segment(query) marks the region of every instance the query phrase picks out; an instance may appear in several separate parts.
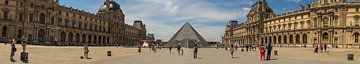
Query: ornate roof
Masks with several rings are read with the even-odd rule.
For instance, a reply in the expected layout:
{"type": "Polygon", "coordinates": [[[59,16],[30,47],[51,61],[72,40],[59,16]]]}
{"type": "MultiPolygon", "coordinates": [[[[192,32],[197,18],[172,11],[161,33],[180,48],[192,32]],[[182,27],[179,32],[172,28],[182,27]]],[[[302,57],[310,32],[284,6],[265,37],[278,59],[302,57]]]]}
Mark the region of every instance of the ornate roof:
{"type": "Polygon", "coordinates": [[[103,12],[114,10],[121,10],[120,7],[120,5],[114,1],[112,0],[108,0],[105,2],[104,3],[100,8],[98,12],[100,13],[103,12]]]}
{"type": "Polygon", "coordinates": [[[266,1],[264,0],[257,2],[251,6],[250,12],[263,12],[274,13],[272,9],[268,6],[266,1]]]}

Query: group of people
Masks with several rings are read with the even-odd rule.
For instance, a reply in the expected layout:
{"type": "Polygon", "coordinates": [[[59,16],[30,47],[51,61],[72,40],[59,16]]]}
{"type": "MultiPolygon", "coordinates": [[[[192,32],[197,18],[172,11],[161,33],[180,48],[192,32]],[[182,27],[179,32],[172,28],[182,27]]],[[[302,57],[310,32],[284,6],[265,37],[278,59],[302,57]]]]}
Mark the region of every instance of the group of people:
{"type": "Polygon", "coordinates": [[[262,44],[260,45],[259,45],[260,59],[261,60],[270,60],[271,59],[271,55],[272,49],[273,48],[271,44],[266,45],[262,44]],[[267,53],[266,55],[266,59],[265,57],[265,53],[267,53]]]}
{"type": "MultiPolygon", "coordinates": [[[[10,38],[9,41],[8,41],[11,47],[10,48],[10,61],[15,62],[17,61],[14,59],[14,57],[15,55],[17,50],[16,46],[16,42],[18,42],[14,39],[10,38]]],[[[25,41],[26,39],[25,38],[27,37],[23,36],[21,38],[21,42],[20,40],[21,44],[23,50],[22,53],[26,53],[26,45],[27,45],[25,41]]],[[[25,59],[20,59],[24,62],[27,62],[28,61],[26,57],[25,59]]],[[[4,44],[7,45],[7,43],[4,44]]]]}
{"type": "Polygon", "coordinates": [[[315,53],[328,52],[330,52],[328,50],[329,46],[328,48],[327,44],[318,44],[320,43],[314,45],[315,50],[314,48],[314,51],[315,53]]]}
{"type": "MultiPolygon", "coordinates": [[[[183,55],[184,51],[181,47],[181,44],[180,43],[176,46],[178,55],[183,55]]],[[[194,48],[193,54],[193,58],[197,58],[198,56],[197,57],[198,51],[198,45],[196,44],[195,43],[193,48],[194,48]]],[[[169,51],[171,54],[172,50],[172,46],[169,47],[169,51]]]]}

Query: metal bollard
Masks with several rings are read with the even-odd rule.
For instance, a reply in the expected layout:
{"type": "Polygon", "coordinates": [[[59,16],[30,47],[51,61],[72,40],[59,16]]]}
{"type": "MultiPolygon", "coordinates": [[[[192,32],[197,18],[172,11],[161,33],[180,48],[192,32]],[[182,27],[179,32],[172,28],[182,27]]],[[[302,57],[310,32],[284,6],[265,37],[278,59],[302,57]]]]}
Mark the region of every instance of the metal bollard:
{"type": "Polygon", "coordinates": [[[276,49],[274,52],[274,55],[278,55],[278,51],[276,49]]]}
{"type": "Polygon", "coordinates": [[[107,51],[107,56],[112,56],[111,51],[107,51]]]}
{"type": "Polygon", "coordinates": [[[353,61],[354,59],[353,55],[354,57],[354,54],[347,54],[347,58],[349,61],[353,61]]]}

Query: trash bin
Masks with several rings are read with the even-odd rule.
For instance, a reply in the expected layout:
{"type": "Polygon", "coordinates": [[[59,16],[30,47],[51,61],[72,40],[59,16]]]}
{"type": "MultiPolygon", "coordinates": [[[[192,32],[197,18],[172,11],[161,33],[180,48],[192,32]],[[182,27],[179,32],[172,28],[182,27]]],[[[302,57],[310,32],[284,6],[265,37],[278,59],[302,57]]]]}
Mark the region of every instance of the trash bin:
{"type": "Polygon", "coordinates": [[[28,53],[26,52],[21,52],[20,59],[22,61],[25,63],[29,62],[28,61],[28,53]]]}
{"type": "Polygon", "coordinates": [[[278,51],[276,49],[274,52],[274,55],[278,55],[278,51]]]}
{"type": "Polygon", "coordinates": [[[107,51],[107,56],[112,56],[111,51],[107,51]]]}
{"type": "Polygon", "coordinates": [[[347,54],[348,58],[346,58],[350,61],[353,61],[354,59],[353,55],[354,57],[354,54],[347,54]]]}

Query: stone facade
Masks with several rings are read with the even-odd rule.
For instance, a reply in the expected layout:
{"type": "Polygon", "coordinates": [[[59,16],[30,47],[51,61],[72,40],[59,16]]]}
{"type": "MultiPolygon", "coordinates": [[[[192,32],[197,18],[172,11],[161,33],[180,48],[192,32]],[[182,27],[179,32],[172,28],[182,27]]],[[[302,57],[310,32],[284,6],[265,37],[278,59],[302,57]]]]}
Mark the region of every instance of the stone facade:
{"type": "Polygon", "coordinates": [[[146,38],[146,29],[144,24],[140,21],[135,21],[136,25],[132,26],[125,24],[124,19],[125,16],[120,8],[120,5],[114,1],[110,0],[106,0],[99,10],[97,14],[87,12],[69,7],[61,6],[58,0],[0,0],[0,29],[1,41],[5,42],[9,38],[14,38],[20,40],[21,35],[27,38],[23,40],[27,40],[29,44],[42,45],[81,45],[87,43],[90,45],[102,46],[103,45],[115,45],[119,44],[124,45],[136,45],[138,41],[146,38]]]}
{"type": "Polygon", "coordinates": [[[239,45],[248,44],[253,44],[270,43],[276,46],[294,46],[298,47],[305,46],[311,46],[317,43],[326,44],[333,47],[358,47],[360,44],[359,40],[360,26],[360,0],[318,0],[314,3],[310,3],[305,6],[301,5],[298,10],[290,12],[279,14],[275,14],[271,8],[267,4],[266,0],[262,0],[254,4],[253,4],[251,9],[247,16],[247,22],[238,24],[238,21],[230,21],[226,28],[225,33],[223,39],[223,43],[228,44],[241,44],[239,45]]]}

